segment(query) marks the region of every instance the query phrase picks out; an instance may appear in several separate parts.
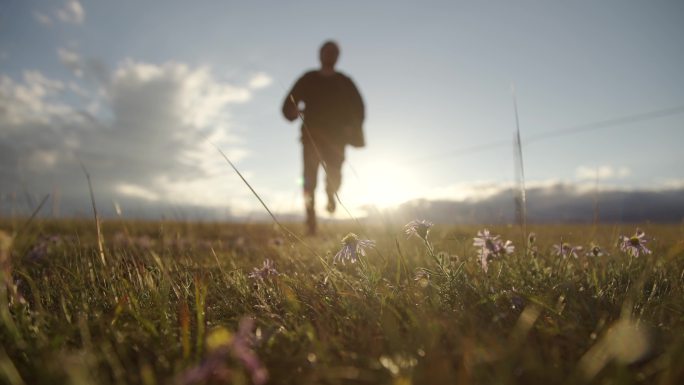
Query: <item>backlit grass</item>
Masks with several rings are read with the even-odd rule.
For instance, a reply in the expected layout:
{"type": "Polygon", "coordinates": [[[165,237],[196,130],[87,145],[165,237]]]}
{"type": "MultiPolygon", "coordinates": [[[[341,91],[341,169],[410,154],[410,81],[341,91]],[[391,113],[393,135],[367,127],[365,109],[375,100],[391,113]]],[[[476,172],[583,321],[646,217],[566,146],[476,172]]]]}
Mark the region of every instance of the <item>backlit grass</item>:
{"type": "MultiPolygon", "coordinates": [[[[0,378],[11,384],[249,383],[262,381],[264,368],[271,384],[343,383],[432,384],[555,383],[674,384],[684,379],[684,236],[680,225],[643,225],[652,254],[634,258],[615,247],[619,235],[634,235],[636,225],[528,226],[537,235],[537,254],[527,250],[518,227],[490,226],[490,230],[515,244],[515,252],[491,261],[485,274],[472,240],[483,227],[434,225],[426,243],[418,237],[407,238],[402,224],[365,228],[329,224],[319,237],[295,241],[271,225],[162,222],[104,222],[103,227],[105,265],[100,261],[94,224],[84,221],[35,221],[14,238],[4,254],[4,282],[0,296],[0,378]],[[377,243],[356,263],[333,263],[342,239],[350,230],[377,243]],[[578,258],[553,256],[552,245],[563,242],[585,246],[578,258]],[[278,275],[248,276],[267,259],[272,260],[278,275]],[[598,244],[610,255],[585,257],[590,244],[598,244]]],[[[1,226],[8,235],[21,226],[6,221],[1,226]]]]}

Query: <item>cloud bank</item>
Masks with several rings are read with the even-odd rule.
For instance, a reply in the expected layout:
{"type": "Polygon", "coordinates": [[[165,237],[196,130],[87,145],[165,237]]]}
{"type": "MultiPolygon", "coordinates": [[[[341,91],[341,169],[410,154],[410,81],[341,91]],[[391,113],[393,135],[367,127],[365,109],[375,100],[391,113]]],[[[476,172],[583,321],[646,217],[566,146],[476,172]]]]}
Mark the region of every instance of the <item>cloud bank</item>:
{"type": "Polygon", "coordinates": [[[115,201],[123,208],[140,207],[145,201],[192,207],[227,207],[225,199],[233,181],[226,178],[226,163],[218,154],[213,145],[220,146],[236,162],[247,154],[238,137],[232,133],[230,112],[234,106],[249,101],[256,89],[265,87],[271,82],[267,74],[260,74],[247,80],[247,86],[238,86],[219,80],[208,67],[196,67],[177,62],[157,64],[126,60],[109,70],[97,60],[83,58],[76,52],[60,49],[57,54],[65,67],[72,71],[78,81],[66,82],[50,79],[37,71],[25,71],[20,79],[0,75],[0,174],[3,211],[15,210],[16,196],[33,196],[33,200],[48,193],[63,197],[59,205],[63,214],[82,212],[87,209],[87,187],[79,162],[86,166],[93,179],[96,195],[104,207],[115,201]]]}
{"type": "MultiPolygon", "coordinates": [[[[651,189],[621,189],[612,187],[595,190],[582,185],[555,182],[553,183],[538,183],[527,189],[527,218],[530,223],[590,223],[595,220],[606,223],[619,222],[642,222],[646,221],[665,222],[681,222],[684,218],[684,187],[674,185],[651,189]]],[[[495,189],[490,183],[481,186],[487,194],[477,199],[454,200],[436,199],[423,199],[407,202],[394,209],[382,210],[367,209],[368,219],[372,221],[380,221],[393,220],[399,222],[425,218],[438,223],[464,223],[499,224],[516,223],[516,210],[515,199],[517,195],[513,187],[502,185],[495,189]]]]}
{"type": "Polygon", "coordinates": [[[40,24],[48,26],[52,25],[55,20],[64,23],[77,25],[81,24],[85,21],[86,13],[81,3],[77,0],[68,0],[59,8],[51,12],[52,15],[39,11],[34,11],[34,17],[40,24]]]}

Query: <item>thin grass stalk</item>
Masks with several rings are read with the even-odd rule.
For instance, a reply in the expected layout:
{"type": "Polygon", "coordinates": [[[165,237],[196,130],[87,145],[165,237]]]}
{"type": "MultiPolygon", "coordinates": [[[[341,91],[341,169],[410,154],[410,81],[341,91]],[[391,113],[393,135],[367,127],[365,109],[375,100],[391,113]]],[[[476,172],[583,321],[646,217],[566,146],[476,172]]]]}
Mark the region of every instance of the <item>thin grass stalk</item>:
{"type": "Polygon", "coordinates": [[[244,177],[237,168],[230,160],[227,156],[218,146],[214,145],[214,146],[237,174],[258,200],[280,229],[281,229],[288,235],[299,242],[307,248],[314,256],[318,257],[319,260],[324,261],[318,254],[315,250],[299,237],[292,231],[280,222],[263,200],[259,195],[244,177]]]}
{"type": "Polygon", "coordinates": [[[203,276],[196,275],[194,276],[195,298],[196,326],[197,326],[196,343],[196,354],[199,359],[203,353],[206,328],[206,307],[207,285],[203,276]]]}
{"type": "Polygon", "coordinates": [[[19,230],[15,231],[13,237],[16,237],[16,235],[22,233],[30,224],[35,218],[42,208],[47,201],[50,195],[48,193],[42,200],[38,206],[34,210],[29,218],[22,226],[19,230]]]}
{"type": "Polygon", "coordinates": [[[517,98],[514,85],[511,85],[512,91],[514,110],[515,114],[516,132],[514,139],[515,171],[520,195],[517,210],[518,208],[518,220],[522,233],[522,242],[524,246],[525,255],[527,253],[528,246],[527,244],[526,193],[525,178],[524,169],[523,156],[520,132],[519,117],[517,103],[517,98]]]}
{"type": "Polygon", "coordinates": [[[96,225],[97,239],[98,250],[101,261],[104,266],[107,266],[104,251],[104,243],[100,224],[100,220],[97,209],[93,190],[90,175],[87,170],[84,164],[79,160],[79,162],[86,177],[89,189],[90,196],[93,209],[95,224],[96,225]]]}

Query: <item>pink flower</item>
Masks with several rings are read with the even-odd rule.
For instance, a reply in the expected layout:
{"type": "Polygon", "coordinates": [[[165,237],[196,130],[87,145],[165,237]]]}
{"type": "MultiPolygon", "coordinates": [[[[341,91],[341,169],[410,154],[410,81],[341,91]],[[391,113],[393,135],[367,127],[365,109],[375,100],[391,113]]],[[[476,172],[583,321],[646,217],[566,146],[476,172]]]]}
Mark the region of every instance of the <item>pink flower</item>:
{"type": "Polygon", "coordinates": [[[426,241],[430,229],[434,224],[426,220],[414,220],[405,225],[405,232],[407,235],[409,237],[414,235],[426,241]]]}
{"type": "Polygon", "coordinates": [[[250,279],[251,278],[256,279],[263,280],[279,275],[278,271],[275,268],[274,263],[271,259],[267,259],[263,261],[263,266],[260,268],[254,268],[252,272],[248,275],[250,279]]]}
{"type": "Polygon", "coordinates": [[[486,273],[488,270],[488,262],[495,257],[501,257],[514,252],[515,248],[512,241],[508,240],[504,243],[500,240],[500,236],[491,234],[488,229],[483,229],[482,231],[478,231],[477,237],[473,238],[473,246],[478,248],[478,258],[483,269],[486,273]]]}
{"type": "Polygon", "coordinates": [[[342,247],[334,257],[334,261],[340,261],[345,265],[345,260],[349,260],[351,263],[355,263],[358,259],[359,255],[364,256],[366,255],[365,250],[367,248],[371,248],[375,246],[375,241],[359,239],[357,235],[353,233],[350,233],[341,240],[342,247]]]}
{"type": "Polygon", "coordinates": [[[620,242],[619,246],[622,251],[632,256],[637,257],[641,254],[651,254],[652,252],[645,246],[648,241],[645,238],[645,233],[641,230],[637,228],[635,233],[632,237],[622,236],[620,238],[620,242]]]}

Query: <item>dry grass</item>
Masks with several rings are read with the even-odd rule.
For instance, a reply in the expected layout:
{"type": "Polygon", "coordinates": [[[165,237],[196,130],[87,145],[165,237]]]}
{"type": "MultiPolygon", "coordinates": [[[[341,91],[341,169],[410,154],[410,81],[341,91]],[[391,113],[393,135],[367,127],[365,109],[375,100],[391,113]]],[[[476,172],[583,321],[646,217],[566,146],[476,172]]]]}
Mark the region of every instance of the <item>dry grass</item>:
{"type": "MultiPolygon", "coordinates": [[[[681,225],[643,225],[655,253],[637,258],[627,256],[614,247],[618,234],[633,234],[635,225],[595,226],[528,226],[538,237],[538,256],[524,255],[518,228],[499,226],[490,230],[516,242],[516,253],[492,262],[486,275],[477,261],[472,242],[479,226],[434,226],[429,236],[438,258],[432,258],[420,239],[406,239],[401,225],[369,228],[364,236],[377,241],[377,249],[356,265],[334,266],[332,259],[344,234],[355,229],[340,224],[324,228],[321,236],[293,243],[273,225],[164,222],[105,222],[102,226],[106,264],[100,261],[97,235],[91,221],[35,221],[13,239],[0,298],[0,376],[6,383],[147,384],[191,381],[183,375],[217,357],[211,346],[236,340],[239,320],[252,316],[256,321],[254,349],[275,384],[338,383],[436,384],[531,383],[677,383],[684,379],[684,234],[681,225]],[[602,245],[611,255],[598,258],[562,259],[548,251],[561,240],[586,247],[592,242],[602,245]],[[280,276],[261,281],[247,276],[267,258],[273,260],[280,276]],[[429,279],[414,279],[417,268],[432,271],[429,279]]],[[[251,383],[250,369],[237,353],[221,356],[215,378],[200,383],[251,383]]],[[[17,226],[7,222],[0,225],[10,235],[17,226]]]]}

